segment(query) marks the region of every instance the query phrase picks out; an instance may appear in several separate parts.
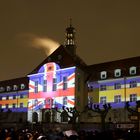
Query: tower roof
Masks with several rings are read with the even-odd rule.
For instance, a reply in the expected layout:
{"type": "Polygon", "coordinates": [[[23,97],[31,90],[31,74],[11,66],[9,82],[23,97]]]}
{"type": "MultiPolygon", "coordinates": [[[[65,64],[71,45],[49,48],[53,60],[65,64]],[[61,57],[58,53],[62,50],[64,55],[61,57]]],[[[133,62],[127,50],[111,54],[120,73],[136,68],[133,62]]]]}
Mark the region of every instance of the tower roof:
{"type": "Polygon", "coordinates": [[[32,74],[37,73],[37,72],[40,68],[43,65],[49,62],[54,62],[58,64],[60,64],[58,65],[62,68],[65,68],[73,66],[76,66],[84,70],[85,70],[87,65],[86,64],[80,57],[76,55],[72,55],[65,47],[61,45],[60,47],[59,47],[50,55],[40,64],[30,73],[28,74],[32,74]]]}

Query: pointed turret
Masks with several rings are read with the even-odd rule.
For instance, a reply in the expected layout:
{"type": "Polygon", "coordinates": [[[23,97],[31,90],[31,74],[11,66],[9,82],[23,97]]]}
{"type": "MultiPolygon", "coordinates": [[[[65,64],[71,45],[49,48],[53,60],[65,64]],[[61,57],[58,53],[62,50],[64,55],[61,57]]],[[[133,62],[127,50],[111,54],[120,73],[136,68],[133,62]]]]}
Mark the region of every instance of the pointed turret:
{"type": "Polygon", "coordinates": [[[75,55],[76,54],[76,50],[75,39],[75,29],[76,28],[72,27],[71,19],[70,18],[70,23],[69,27],[66,28],[66,35],[65,46],[71,54],[75,55]]]}

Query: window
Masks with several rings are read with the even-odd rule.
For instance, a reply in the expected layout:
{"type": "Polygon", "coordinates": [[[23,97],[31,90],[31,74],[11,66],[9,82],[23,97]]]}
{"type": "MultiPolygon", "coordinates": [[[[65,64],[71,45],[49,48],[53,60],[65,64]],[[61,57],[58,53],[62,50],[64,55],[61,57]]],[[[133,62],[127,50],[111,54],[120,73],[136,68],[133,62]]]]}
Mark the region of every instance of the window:
{"type": "Polygon", "coordinates": [[[21,93],[20,98],[24,98],[24,97],[21,93]]]}
{"type": "Polygon", "coordinates": [[[91,103],[93,103],[93,97],[89,96],[91,97],[88,97],[88,101],[89,105],[91,103]]]}
{"type": "Polygon", "coordinates": [[[130,97],[130,102],[138,101],[137,100],[137,94],[131,94],[130,97]]]}
{"type": "Polygon", "coordinates": [[[6,96],[6,100],[9,100],[9,96],[6,96]]]}
{"type": "Polygon", "coordinates": [[[121,89],[121,83],[115,83],[114,85],[114,89],[121,89]]]}
{"type": "Polygon", "coordinates": [[[20,108],[23,108],[24,107],[23,103],[20,103],[20,108]]]}
{"type": "Polygon", "coordinates": [[[8,85],[6,88],[7,91],[10,91],[11,89],[10,85],[9,87],[8,85]]]}
{"type": "Polygon", "coordinates": [[[91,92],[93,91],[93,86],[89,86],[91,87],[88,87],[88,91],[91,92]]]}
{"type": "Polygon", "coordinates": [[[63,100],[63,105],[67,105],[67,97],[64,97],[63,100]]]}
{"type": "Polygon", "coordinates": [[[5,107],[7,110],[9,106],[9,104],[6,104],[5,107]]]}
{"type": "Polygon", "coordinates": [[[13,95],[13,99],[16,99],[16,95],[13,95]]]}
{"type": "Polygon", "coordinates": [[[14,103],[13,102],[12,108],[16,108],[16,104],[14,103]]]}
{"type": "Polygon", "coordinates": [[[13,85],[13,90],[17,90],[18,88],[18,86],[17,85],[13,85]]]}
{"type": "Polygon", "coordinates": [[[114,102],[116,103],[120,103],[121,101],[121,95],[115,95],[114,98],[114,102]]]}
{"type": "Polygon", "coordinates": [[[104,97],[100,97],[100,103],[105,104],[106,102],[106,96],[102,96],[104,97]]]}
{"type": "Polygon", "coordinates": [[[136,68],[137,67],[134,66],[130,67],[129,72],[130,75],[135,75],[136,73],[136,68]]]}
{"type": "Polygon", "coordinates": [[[47,102],[45,101],[47,100],[44,100],[44,104],[45,106],[47,102]]]}
{"type": "Polygon", "coordinates": [[[35,106],[39,105],[38,104],[38,100],[36,98],[34,101],[35,106]]]}
{"type": "Polygon", "coordinates": [[[57,89],[57,79],[55,78],[53,78],[53,91],[56,91],[57,89]]]}
{"type": "Polygon", "coordinates": [[[107,77],[107,72],[106,71],[102,71],[100,74],[100,78],[102,79],[106,79],[107,77]]]}
{"type": "Polygon", "coordinates": [[[106,89],[106,85],[100,85],[100,91],[105,91],[106,89]]]}
{"type": "Polygon", "coordinates": [[[130,81],[130,88],[138,87],[137,86],[137,82],[135,81],[130,81]]]}
{"type": "Polygon", "coordinates": [[[35,91],[33,92],[38,93],[38,81],[35,81],[35,91]]]}
{"type": "Polygon", "coordinates": [[[43,83],[43,92],[47,92],[47,80],[44,80],[43,83]]]}
{"type": "Polygon", "coordinates": [[[67,77],[65,77],[67,76],[63,77],[63,90],[66,90],[67,88],[67,77]]]}
{"type": "Polygon", "coordinates": [[[120,77],[121,75],[121,69],[115,69],[114,74],[115,77],[120,77]]]}
{"type": "Polygon", "coordinates": [[[47,99],[47,104],[50,105],[51,103],[51,99],[47,99]]]}
{"type": "Polygon", "coordinates": [[[52,69],[51,65],[50,67],[49,65],[48,70],[51,71],[52,69]]]}
{"type": "Polygon", "coordinates": [[[77,88],[79,92],[80,90],[80,83],[81,81],[79,75],[78,76],[77,85],[78,83],[77,88]]]}
{"type": "Polygon", "coordinates": [[[0,92],[4,92],[5,90],[5,88],[4,87],[0,87],[0,92]]]}
{"type": "Polygon", "coordinates": [[[20,87],[21,90],[25,89],[26,85],[25,87],[25,84],[21,84],[20,87]]]}

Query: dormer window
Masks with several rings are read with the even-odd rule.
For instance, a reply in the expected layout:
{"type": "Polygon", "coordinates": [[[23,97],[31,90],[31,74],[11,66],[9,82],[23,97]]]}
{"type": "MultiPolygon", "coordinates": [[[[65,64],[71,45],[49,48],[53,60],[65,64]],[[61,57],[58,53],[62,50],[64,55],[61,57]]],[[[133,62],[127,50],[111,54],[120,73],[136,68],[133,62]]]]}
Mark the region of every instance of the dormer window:
{"type": "Polygon", "coordinates": [[[0,92],[4,92],[5,90],[5,88],[4,87],[0,87],[0,92]]]}
{"type": "Polygon", "coordinates": [[[100,74],[100,78],[102,79],[106,79],[107,77],[107,72],[106,71],[102,71],[100,74]]]}
{"type": "Polygon", "coordinates": [[[136,68],[137,67],[134,66],[130,67],[129,72],[130,75],[135,75],[136,73],[136,68]]]}
{"type": "Polygon", "coordinates": [[[18,86],[17,85],[13,85],[13,90],[17,90],[18,88],[18,86]]]}
{"type": "Polygon", "coordinates": [[[114,74],[115,77],[120,77],[121,75],[121,69],[115,69],[114,74]]]}
{"type": "Polygon", "coordinates": [[[21,90],[25,89],[26,85],[25,87],[25,84],[22,83],[20,86],[21,90]]]}
{"type": "Polygon", "coordinates": [[[6,87],[7,91],[10,91],[12,89],[10,88],[12,87],[8,86],[6,87]]]}

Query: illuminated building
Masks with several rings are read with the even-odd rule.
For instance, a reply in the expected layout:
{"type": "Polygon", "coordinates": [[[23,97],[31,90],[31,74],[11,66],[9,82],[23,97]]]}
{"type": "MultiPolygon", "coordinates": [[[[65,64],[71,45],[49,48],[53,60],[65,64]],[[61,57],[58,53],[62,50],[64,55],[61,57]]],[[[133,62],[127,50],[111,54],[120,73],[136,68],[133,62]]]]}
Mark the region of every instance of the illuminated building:
{"type": "MultiPolygon", "coordinates": [[[[59,47],[40,64],[34,69],[31,73],[27,74],[27,77],[4,81],[0,81],[0,104],[1,112],[21,112],[25,113],[27,117],[24,117],[30,122],[63,122],[59,112],[55,111],[56,108],[61,111],[63,106],[68,107],[76,107],[81,113],[85,108],[85,106],[89,103],[99,104],[101,108],[104,103],[110,103],[112,107],[111,111],[108,113],[107,120],[110,116],[114,120],[121,122],[130,121],[128,118],[129,112],[124,113],[124,106],[126,101],[130,101],[131,106],[135,106],[137,100],[140,100],[140,69],[139,65],[140,57],[137,57],[120,60],[98,64],[87,66],[80,57],[78,57],[76,53],[75,36],[75,30],[70,23],[70,27],[66,28],[66,36],[65,45],[59,47]]],[[[97,118],[88,115],[88,112],[87,115],[85,113],[81,118],[81,122],[87,122],[98,121],[97,118]]]]}
{"type": "Polygon", "coordinates": [[[89,102],[92,102],[100,105],[101,106],[106,103],[110,103],[112,107],[112,111],[114,111],[114,113],[109,114],[112,119],[115,119],[120,122],[130,121],[129,116],[130,115],[125,109],[125,104],[128,100],[129,101],[131,106],[135,108],[136,102],[136,101],[140,100],[140,64],[139,66],[140,57],[132,57],[134,58],[129,58],[115,61],[98,64],[92,65],[87,67],[90,77],[88,80],[89,102]]]}

